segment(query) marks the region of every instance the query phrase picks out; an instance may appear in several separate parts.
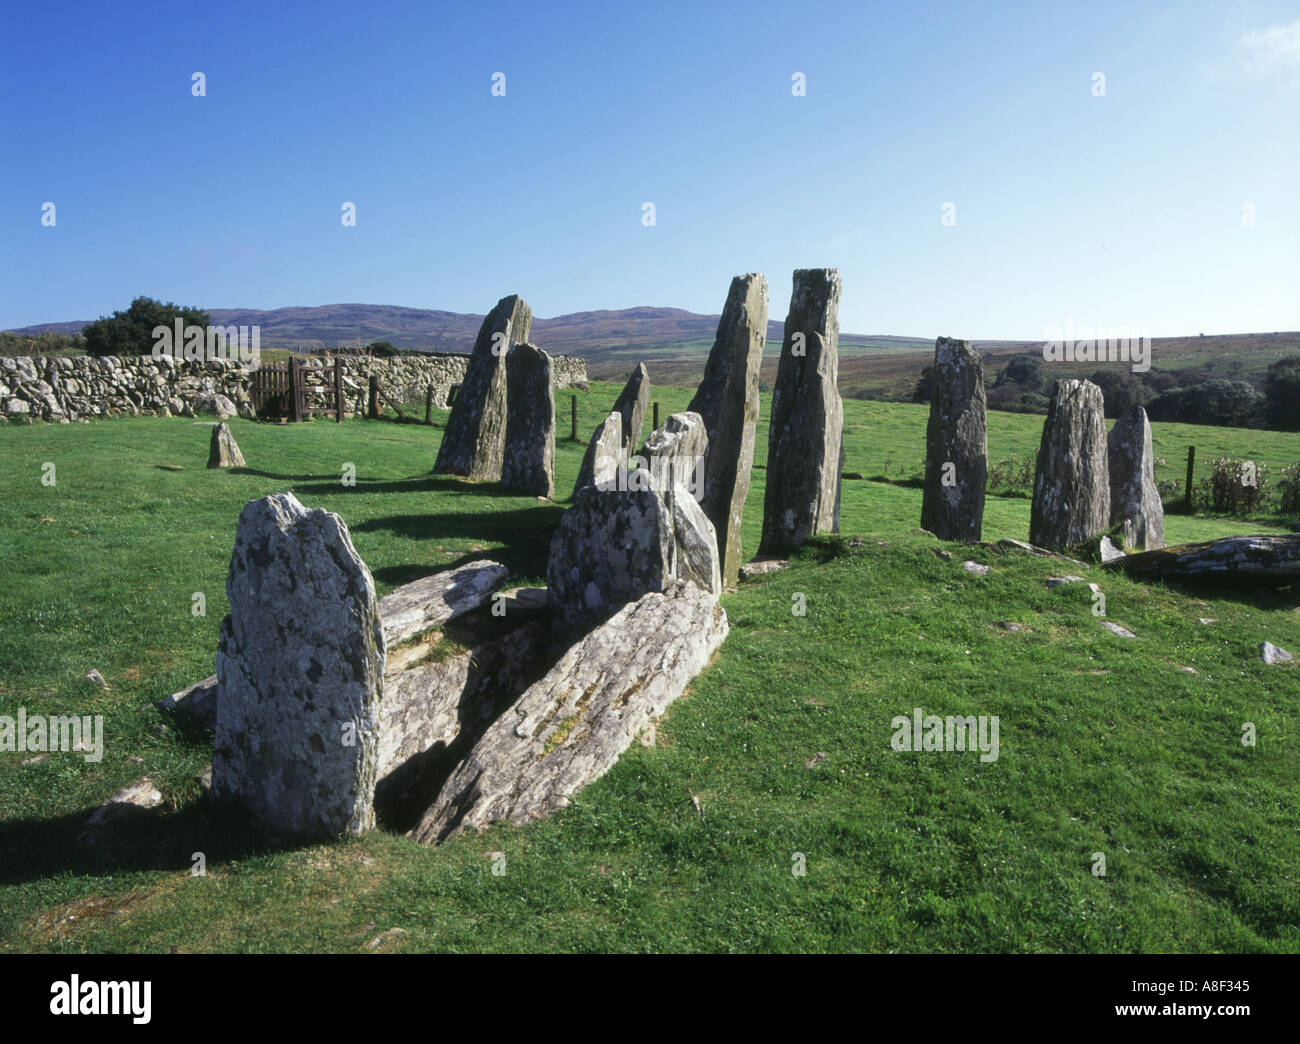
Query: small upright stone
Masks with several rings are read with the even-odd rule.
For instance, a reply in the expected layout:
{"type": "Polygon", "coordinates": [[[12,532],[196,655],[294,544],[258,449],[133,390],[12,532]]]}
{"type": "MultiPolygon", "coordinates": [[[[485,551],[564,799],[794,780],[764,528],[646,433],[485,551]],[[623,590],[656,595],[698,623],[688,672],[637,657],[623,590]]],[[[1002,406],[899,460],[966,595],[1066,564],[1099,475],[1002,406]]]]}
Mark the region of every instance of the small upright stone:
{"type": "MultiPolygon", "coordinates": [[[[649,404],[650,384],[646,367],[641,362],[632,373],[613,407],[613,412],[620,414],[619,438],[623,467],[640,440],[645,416],[649,404]]],[[[605,429],[604,421],[589,443],[580,468],[574,491],[596,483],[597,453],[604,453],[608,459],[608,440],[613,433],[605,429]]]]}
{"type": "Polygon", "coordinates": [[[433,471],[438,474],[449,473],[480,481],[500,480],[507,420],[507,382],[505,358],[512,343],[527,342],[533,316],[528,305],[516,294],[504,297],[483,321],[439,449],[433,471]]]}
{"type": "Polygon", "coordinates": [[[985,417],[986,402],[981,359],[968,342],[940,337],[936,343],[932,399],[927,431],[927,448],[921,526],[941,539],[972,543],[980,542],[987,475],[987,451],[985,417]]]}
{"type": "Polygon", "coordinates": [[[623,417],[617,412],[611,412],[594,433],[588,449],[591,465],[590,481],[577,485],[575,493],[586,485],[606,491],[618,488],[620,477],[625,475],[628,467],[628,457],[622,438],[623,417]]]}
{"type": "Polygon", "coordinates": [[[509,350],[506,361],[508,414],[501,474],[502,485],[530,494],[551,498],[554,493],[553,475],[555,443],[555,417],[552,378],[552,361],[548,353],[531,344],[518,343],[509,350]]]}
{"type": "Polygon", "coordinates": [[[768,290],[764,275],[753,273],[733,278],[703,378],[688,409],[702,417],[709,437],[701,505],[716,530],[725,584],[733,587],[737,584],[741,562],[741,521],[751,479],[756,425],[759,413],[759,374],[767,332],[768,290]]]}
{"type": "Polygon", "coordinates": [[[1125,545],[1148,551],[1165,547],[1163,505],[1155,483],[1152,435],[1146,411],[1136,405],[1116,421],[1107,439],[1110,501],[1110,525],[1124,524],[1125,545]]]}
{"type": "Polygon", "coordinates": [[[672,415],[650,435],[641,451],[640,457],[652,479],[655,489],[666,491],[675,486],[685,487],[690,493],[699,497],[706,481],[706,462],[710,441],[703,418],[697,413],[688,411],[672,415]]]}
{"type": "Polygon", "coordinates": [[[1109,526],[1110,502],[1107,446],[1101,389],[1086,380],[1058,379],[1043,430],[1036,466],[1029,539],[1032,544],[1057,549],[1077,545],[1105,531],[1109,526]]]}
{"type": "Polygon", "coordinates": [[[308,511],[288,492],[249,502],[240,516],[227,586],[230,612],[221,625],[217,667],[217,703],[213,766],[213,796],[242,806],[267,829],[286,836],[321,837],[360,833],[374,826],[373,804],[386,647],[371,575],[353,547],[347,528],[337,515],[320,509],[308,511]]]}
{"type": "Polygon", "coordinates": [[[834,269],[796,269],[772,404],[762,537],[759,554],[771,554],[799,546],[816,533],[838,532],[842,462],[842,402],[837,389],[838,305],[841,293],[840,273],[834,269]]]}
{"type": "Polygon", "coordinates": [[[245,467],[246,463],[229,427],[226,423],[220,422],[212,428],[209,459],[207,465],[208,469],[235,467],[245,467]]]}

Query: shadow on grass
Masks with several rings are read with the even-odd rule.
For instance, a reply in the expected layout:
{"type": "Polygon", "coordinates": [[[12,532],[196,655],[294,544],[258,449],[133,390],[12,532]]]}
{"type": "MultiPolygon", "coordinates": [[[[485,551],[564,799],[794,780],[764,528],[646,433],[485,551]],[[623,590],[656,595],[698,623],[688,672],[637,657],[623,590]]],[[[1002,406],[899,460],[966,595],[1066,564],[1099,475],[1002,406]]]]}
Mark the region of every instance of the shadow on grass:
{"type": "MultiPolygon", "coordinates": [[[[351,528],[353,532],[389,532],[398,536],[420,540],[472,539],[478,542],[500,544],[488,556],[507,566],[513,574],[535,576],[544,574],[552,534],[564,510],[560,505],[516,510],[478,512],[392,515],[359,523],[351,528]]],[[[408,582],[431,572],[427,564],[422,566],[399,566],[376,570],[374,575],[386,583],[408,582]]],[[[462,560],[438,567],[437,572],[452,568],[481,557],[486,553],[468,552],[462,560]]]]}
{"type": "Polygon", "coordinates": [[[207,800],[199,800],[175,812],[124,806],[109,822],[88,833],[86,822],[90,809],[51,819],[23,819],[0,822],[0,884],[7,885],[65,875],[100,875],[112,871],[166,871],[189,873],[194,865],[193,853],[202,852],[208,865],[276,851],[286,851],[316,843],[271,837],[249,826],[246,819],[207,800]]]}

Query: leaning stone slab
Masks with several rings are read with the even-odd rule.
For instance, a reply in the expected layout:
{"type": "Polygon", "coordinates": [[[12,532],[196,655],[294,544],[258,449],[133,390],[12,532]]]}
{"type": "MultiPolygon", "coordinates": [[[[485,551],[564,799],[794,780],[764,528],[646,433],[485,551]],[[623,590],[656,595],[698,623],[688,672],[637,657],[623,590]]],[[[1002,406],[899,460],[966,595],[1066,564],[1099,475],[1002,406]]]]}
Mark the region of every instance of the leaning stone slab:
{"type": "Polygon", "coordinates": [[[676,544],[672,509],[657,491],[649,489],[604,492],[590,485],[579,490],[558,524],[549,549],[547,576],[554,632],[561,641],[576,639],[646,593],[665,591],[677,577],[676,544]]]}
{"type": "Polygon", "coordinates": [[[370,573],[354,549],[345,523],[332,512],[305,509],[290,493],[280,493],[247,504],[240,517],[227,585],[230,613],[222,623],[217,658],[217,713],[213,765],[213,797],[242,806],[265,828],[277,834],[311,837],[361,833],[374,825],[373,801],[386,644],[370,573]]]}
{"type": "Polygon", "coordinates": [[[696,496],[702,495],[706,481],[706,466],[709,438],[703,418],[697,413],[686,411],[670,416],[647,440],[640,455],[654,488],[664,491],[679,487],[696,496]]]}
{"type": "Polygon", "coordinates": [[[645,416],[649,404],[650,384],[646,368],[641,362],[632,373],[615,403],[612,412],[620,415],[619,425],[611,425],[608,419],[598,427],[585,453],[574,489],[575,493],[584,486],[597,484],[599,471],[607,473],[608,463],[598,470],[598,457],[607,462],[613,455],[611,447],[616,436],[623,468],[640,440],[645,416]]]}
{"type": "Polygon", "coordinates": [[[1300,579],[1300,534],[1265,534],[1222,538],[1214,541],[1184,544],[1127,555],[1104,564],[1104,568],[1121,569],[1135,579],[1158,579],[1263,584],[1276,587],[1289,585],[1300,579]]]}
{"type": "Polygon", "coordinates": [[[1036,466],[1029,539],[1031,543],[1050,548],[1062,548],[1080,544],[1108,529],[1110,516],[1110,485],[1102,392],[1092,382],[1066,379],[1057,381],[1043,430],[1036,466]]]}
{"type": "Polygon", "coordinates": [[[733,278],[703,378],[688,409],[702,417],[708,437],[701,505],[717,533],[724,582],[734,588],[738,580],[741,558],[740,526],[750,483],[757,420],[759,413],[759,374],[767,332],[768,288],[763,275],[753,273],[733,278]]]}
{"type": "Polygon", "coordinates": [[[843,471],[842,404],[837,388],[838,306],[842,282],[836,269],[795,270],[793,292],[784,330],[784,338],[772,401],[762,537],[759,554],[773,554],[802,545],[809,537],[824,532],[838,532],[841,476],[843,471]]]}
{"type": "Polygon", "coordinates": [[[1110,525],[1124,524],[1126,546],[1147,551],[1164,547],[1164,517],[1163,506],[1155,481],[1152,435],[1146,412],[1141,406],[1134,406],[1115,423],[1107,439],[1110,500],[1110,525]]]}
{"type": "Polygon", "coordinates": [[[467,827],[480,829],[499,819],[519,824],[565,807],[579,790],[605,773],[652,720],[657,719],[706,665],[727,634],[727,616],[715,599],[687,583],[666,592],[653,592],[628,605],[567,652],[547,675],[533,685],[491,726],[448,780],[410,836],[423,843],[439,843],[467,827]]]}
{"type": "Polygon", "coordinates": [[[510,572],[506,566],[487,560],[478,560],[455,569],[434,574],[399,587],[379,601],[379,613],[382,618],[386,644],[392,646],[424,631],[440,627],[447,622],[484,604],[504,583],[510,572]]]}
{"type": "Polygon", "coordinates": [[[533,313],[517,294],[504,297],[483,321],[436,457],[433,473],[450,473],[481,481],[498,481],[501,475],[507,420],[507,381],[505,357],[513,342],[527,342],[533,313]]]}
{"type": "Polygon", "coordinates": [[[597,427],[588,446],[583,465],[586,474],[581,473],[574,489],[574,497],[581,488],[594,486],[602,490],[616,489],[621,476],[625,476],[628,466],[628,451],[622,440],[623,417],[615,410],[597,427]]]}
{"type": "Polygon", "coordinates": [[[928,423],[921,527],[942,539],[973,543],[980,541],[987,478],[986,403],[981,359],[968,342],[940,337],[936,343],[932,399],[928,423]]]}
{"type": "Polygon", "coordinates": [[[782,570],[789,566],[789,559],[765,557],[757,557],[740,567],[739,578],[743,580],[751,580],[761,576],[782,570]]]}
{"type": "Polygon", "coordinates": [[[226,423],[222,422],[213,426],[210,442],[210,453],[207,465],[209,469],[236,467],[246,467],[246,463],[229,427],[226,423]]]}
{"type": "Polygon", "coordinates": [[[510,348],[506,360],[508,413],[500,481],[505,487],[550,499],[554,494],[555,416],[551,357],[543,350],[531,344],[519,343],[510,348]]]}

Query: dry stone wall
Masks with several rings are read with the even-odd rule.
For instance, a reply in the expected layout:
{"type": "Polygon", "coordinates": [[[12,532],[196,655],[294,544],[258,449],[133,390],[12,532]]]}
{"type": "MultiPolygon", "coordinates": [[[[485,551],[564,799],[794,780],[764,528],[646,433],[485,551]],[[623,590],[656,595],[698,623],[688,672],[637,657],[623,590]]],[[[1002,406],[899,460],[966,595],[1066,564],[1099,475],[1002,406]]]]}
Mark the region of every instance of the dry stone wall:
{"type": "MultiPolygon", "coordinates": [[[[146,357],[0,357],[0,417],[18,421],[64,422],[122,415],[190,416],[218,412],[214,397],[223,396],[232,402],[241,416],[252,416],[250,395],[251,373],[235,361],[176,361],[146,357]]],[[[468,355],[432,352],[426,355],[390,357],[343,356],[345,397],[349,415],[365,411],[369,377],[376,374],[383,395],[401,402],[423,402],[428,386],[434,385],[434,405],[445,409],[450,388],[464,378],[468,355]]],[[[585,386],[587,379],[585,359],[554,355],[552,370],[555,389],[585,386]]],[[[332,380],[332,355],[311,358],[320,368],[307,371],[307,386],[319,388],[320,405],[332,380]]]]}

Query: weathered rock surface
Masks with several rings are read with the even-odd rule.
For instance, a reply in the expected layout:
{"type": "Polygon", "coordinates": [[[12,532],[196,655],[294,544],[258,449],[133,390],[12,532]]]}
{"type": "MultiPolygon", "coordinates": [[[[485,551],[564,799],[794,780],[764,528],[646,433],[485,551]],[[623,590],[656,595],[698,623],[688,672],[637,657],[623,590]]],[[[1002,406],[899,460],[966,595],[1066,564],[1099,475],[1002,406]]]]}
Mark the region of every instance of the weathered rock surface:
{"type": "Polygon", "coordinates": [[[1118,637],[1129,639],[1137,638],[1134,633],[1121,625],[1107,620],[1100,621],[1102,626],[1118,637]]]}
{"type": "Polygon", "coordinates": [[[620,482],[624,483],[628,465],[628,454],[622,438],[623,418],[619,412],[614,411],[597,427],[589,444],[583,466],[585,468],[590,460],[590,481],[586,483],[581,475],[575,487],[574,495],[585,486],[593,486],[603,491],[618,489],[620,482]]]}
{"type": "Polygon", "coordinates": [[[216,709],[217,675],[214,674],[158,701],[157,706],[161,709],[187,717],[198,728],[211,730],[216,726],[216,709]]]}
{"type": "Polygon", "coordinates": [[[505,566],[489,560],[478,560],[454,569],[427,576],[397,588],[380,600],[378,608],[387,645],[392,646],[424,631],[440,627],[449,621],[482,605],[503,585],[510,572],[505,566]]]}
{"type": "Polygon", "coordinates": [[[504,297],[484,319],[444,433],[434,466],[433,473],[450,473],[481,481],[498,481],[501,476],[507,418],[507,383],[505,356],[513,343],[527,342],[533,314],[527,304],[516,294],[504,297]]]}
{"type": "Polygon", "coordinates": [[[531,344],[521,343],[510,348],[506,359],[508,412],[501,475],[502,484],[512,489],[548,498],[554,495],[555,416],[551,358],[545,351],[531,344]]]}
{"type": "Polygon", "coordinates": [[[437,843],[468,827],[479,829],[498,819],[520,824],[565,806],[582,787],[603,775],[652,720],[659,717],[703,668],[728,633],[726,614],[713,597],[684,582],[665,592],[652,592],[627,606],[569,650],[541,680],[529,687],[513,706],[497,719],[455,770],[410,836],[424,843],[437,843]]]}
{"type": "Polygon", "coordinates": [[[229,427],[225,422],[213,426],[210,442],[210,453],[207,465],[208,469],[234,467],[245,467],[246,463],[229,427]]]}
{"type": "Polygon", "coordinates": [[[552,625],[558,639],[574,639],[613,616],[620,608],[649,592],[662,592],[674,583],[677,567],[673,512],[660,493],[650,488],[606,493],[590,485],[579,490],[558,524],[549,549],[547,583],[553,612],[552,625]]]}
{"type": "Polygon", "coordinates": [[[1108,455],[1110,506],[1110,525],[1124,524],[1126,547],[1148,550],[1164,547],[1164,518],[1163,505],[1156,486],[1154,456],[1151,431],[1146,412],[1141,406],[1135,406],[1116,421],[1108,437],[1108,455]]]}
{"type": "Polygon", "coordinates": [[[789,558],[756,557],[741,567],[739,573],[740,580],[751,580],[761,576],[782,570],[789,566],[789,558]]]}
{"type": "Polygon", "coordinates": [[[768,290],[764,276],[753,273],[733,278],[703,378],[687,410],[701,415],[708,437],[701,505],[717,534],[724,583],[734,587],[738,581],[741,558],[741,521],[750,483],[759,406],[759,374],[767,332],[768,290]]]}
{"type": "MultiPolygon", "coordinates": [[[[620,414],[621,420],[618,436],[624,468],[635,447],[640,443],[644,419],[649,405],[650,381],[644,364],[640,363],[633,371],[618,398],[612,412],[620,414]]],[[[587,485],[595,485],[597,480],[597,453],[602,454],[605,460],[609,459],[609,443],[615,431],[604,421],[588,445],[573,492],[587,485]]]]}
{"type": "Polygon", "coordinates": [[[1274,586],[1287,586],[1300,578],[1300,534],[1267,534],[1229,537],[1213,541],[1185,544],[1126,555],[1105,564],[1105,568],[1121,569],[1136,579],[1172,579],[1262,583],[1274,586]]]}
{"type": "Polygon", "coordinates": [[[210,393],[201,395],[195,400],[193,408],[196,413],[205,414],[213,414],[223,420],[236,415],[238,410],[234,402],[225,395],[218,393],[210,393]]]}
{"type": "Polygon", "coordinates": [[[1036,466],[1029,539],[1031,543],[1057,549],[1077,545],[1105,531],[1109,527],[1110,501],[1107,447],[1102,394],[1097,386],[1087,381],[1065,379],[1057,381],[1043,430],[1036,466]]]}
{"type": "Polygon", "coordinates": [[[373,802],[386,644],[370,572],[354,550],[346,525],[332,512],[305,509],[290,493],[280,493],[249,503],[240,516],[227,586],[231,612],[222,623],[217,661],[217,715],[213,765],[213,797],[244,806],[266,829],[286,835],[323,836],[362,832],[374,824],[373,802]]]}
{"type": "Polygon", "coordinates": [[[1294,661],[1294,656],[1290,652],[1264,640],[1260,645],[1260,654],[1262,662],[1269,665],[1294,661]]]}
{"type": "Polygon", "coordinates": [[[709,444],[709,437],[702,417],[696,413],[688,411],[669,416],[664,423],[650,435],[642,449],[640,455],[654,488],[664,492],[678,486],[699,499],[703,495],[706,479],[706,463],[709,444]]]}
{"type": "Polygon", "coordinates": [[[942,539],[972,543],[980,541],[987,475],[986,402],[981,359],[968,342],[940,337],[936,344],[933,377],[933,391],[928,426],[921,527],[942,539]]]}
{"type": "Polygon", "coordinates": [[[691,581],[708,594],[721,595],[723,588],[720,558],[716,534],[713,525],[693,496],[683,488],[678,487],[665,492],[672,514],[674,538],[676,546],[676,562],[675,575],[677,579],[691,581]]]}
{"type": "Polygon", "coordinates": [[[801,545],[810,537],[822,532],[838,532],[841,474],[843,470],[842,403],[837,389],[838,367],[838,307],[841,291],[841,277],[836,269],[796,269],[772,404],[762,537],[759,554],[772,554],[801,545]]]}

